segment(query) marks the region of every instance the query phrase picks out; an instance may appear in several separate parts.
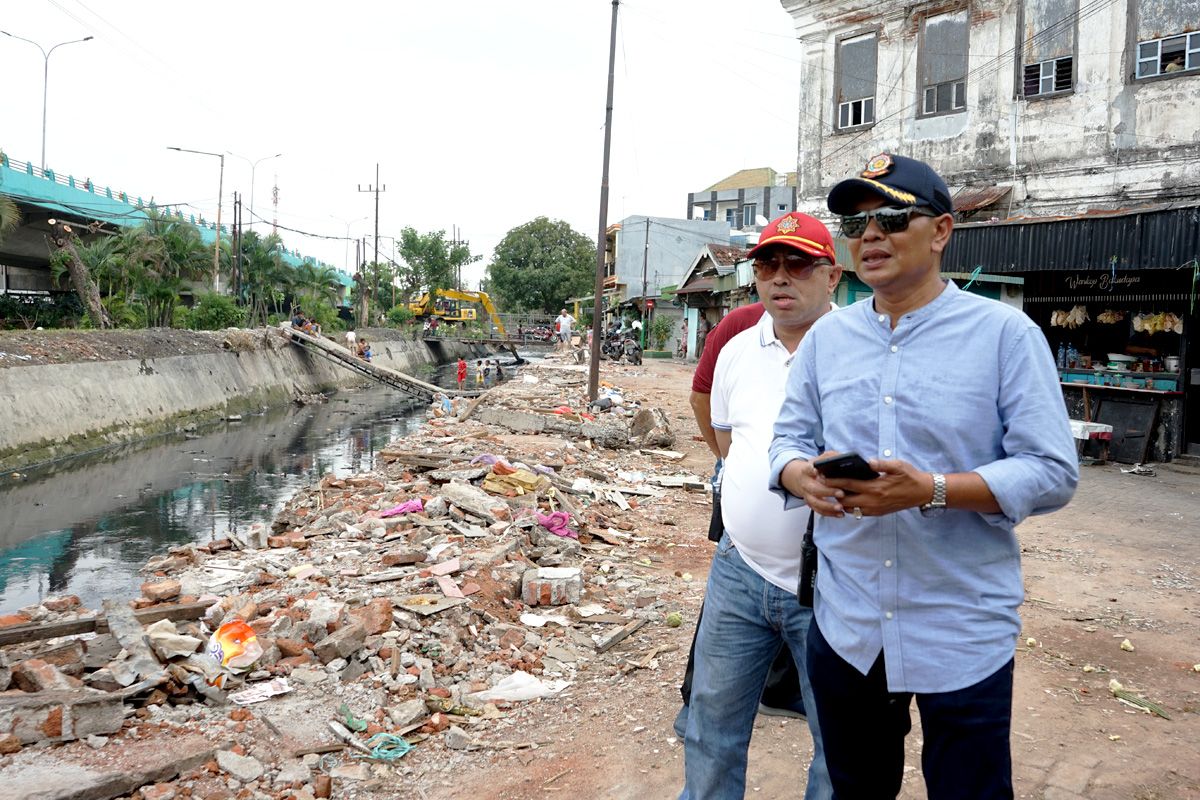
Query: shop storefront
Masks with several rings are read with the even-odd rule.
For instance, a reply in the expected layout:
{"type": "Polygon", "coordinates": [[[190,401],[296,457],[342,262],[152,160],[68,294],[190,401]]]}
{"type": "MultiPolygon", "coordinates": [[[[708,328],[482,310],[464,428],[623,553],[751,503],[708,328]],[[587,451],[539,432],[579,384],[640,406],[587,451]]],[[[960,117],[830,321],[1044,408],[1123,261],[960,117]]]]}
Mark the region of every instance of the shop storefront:
{"type": "Polygon", "coordinates": [[[1193,345],[1197,319],[1197,255],[1200,250],[1200,208],[1150,210],[1063,219],[959,226],[943,268],[965,271],[979,267],[989,273],[1020,273],[1025,279],[1023,308],[1044,332],[1057,363],[1065,401],[1072,418],[1113,425],[1112,458],[1121,462],[1168,461],[1183,453],[1200,454],[1200,350],[1193,345]]]}

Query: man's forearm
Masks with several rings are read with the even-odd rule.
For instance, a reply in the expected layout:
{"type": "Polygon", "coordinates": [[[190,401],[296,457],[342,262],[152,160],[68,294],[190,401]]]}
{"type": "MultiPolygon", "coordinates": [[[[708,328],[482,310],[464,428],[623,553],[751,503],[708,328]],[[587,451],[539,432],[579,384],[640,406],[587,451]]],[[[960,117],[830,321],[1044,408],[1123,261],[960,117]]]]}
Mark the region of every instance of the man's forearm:
{"type": "Polygon", "coordinates": [[[694,391],[690,393],[689,401],[701,436],[715,457],[721,457],[720,451],[714,431],[711,425],[711,414],[710,395],[694,391]]]}

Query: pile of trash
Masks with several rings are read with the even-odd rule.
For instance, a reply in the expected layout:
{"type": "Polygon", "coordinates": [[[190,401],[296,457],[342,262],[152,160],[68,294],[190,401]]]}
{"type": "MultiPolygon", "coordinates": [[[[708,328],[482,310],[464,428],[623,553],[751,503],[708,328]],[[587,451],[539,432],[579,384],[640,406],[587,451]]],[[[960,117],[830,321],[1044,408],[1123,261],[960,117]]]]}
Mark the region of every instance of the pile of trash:
{"type": "Polygon", "coordinates": [[[34,743],[83,739],[96,748],[142,722],[203,728],[210,719],[261,720],[278,734],[275,746],[218,752],[221,772],[235,758],[256,761],[238,781],[253,787],[289,787],[297,798],[330,796],[326,775],[354,781],[378,778],[412,750],[438,744],[458,751],[532,746],[515,733],[512,712],[519,703],[569,693],[581,670],[600,668],[617,675],[650,665],[655,654],[617,647],[644,628],[680,624],[660,595],[674,577],[656,568],[644,523],[673,524],[672,505],[684,498],[706,503],[707,480],[672,468],[684,454],[664,449],[675,441],[666,415],[608,386],[603,407],[585,403],[579,373],[547,366],[449,411],[438,399],[423,430],[382,449],[375,471],[344,477],[330,475],[292,497],[270,525],[252,526],[199,546],[176,547],[148,562],[141,597],[131,603],[106,601],[100,615],[81,611],[76,597],[50,600],[0,624],[0,755],[34,743]],[[521,452],[506,444],[498,429],[544,435],[515,437],[521,452]]]}

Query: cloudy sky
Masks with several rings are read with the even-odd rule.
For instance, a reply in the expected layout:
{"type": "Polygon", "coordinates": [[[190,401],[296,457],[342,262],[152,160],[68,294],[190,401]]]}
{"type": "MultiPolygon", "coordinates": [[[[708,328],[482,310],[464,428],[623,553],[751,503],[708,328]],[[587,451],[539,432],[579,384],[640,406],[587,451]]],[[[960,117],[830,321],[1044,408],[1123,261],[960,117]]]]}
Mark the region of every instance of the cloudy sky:
{"type": "MultiPolygon", "coordinates": [[[[187,4],[124,0],[22,0],[0,19],[0,28],[45,46],[90,35],[93,41],[61,47],[50,57],[47,162],[51,169],[215,218],[219,160],[169,151],[169,146],[238,154],[225,159],[225,222],[233,190],[251,197],[251,161],[282,152],[257,166],[254,212],[270,221],[272,185],[279,184],[279,224],[332,238],[373,233],[373,197],[356,189],[375,183],[375,163],[380,163],[380,235],[395,236],[406,225],[425,231],[458,227],[483,265],[506,231],[539,215],[562,219],[593,239],[597,231],[611,1],[607,0],[465,0],[358,2],[212,0],[187,4]]],[[[779,0],[623,0],[618,30],[609,221],[634,213],[684,217],[688,191],[697,191],[741,168],[767,166],[792,171],[796,158],[799,47],[779,0]]],[[[0,74],[5,76],[5,98],[0,107],[0,147],[14,160],[40,161],[43,57],[33,45],[0,35],[0,74]]],[[[285,245],[342,267],[347,264],[344,242],[285,232],[285,245]]]]}

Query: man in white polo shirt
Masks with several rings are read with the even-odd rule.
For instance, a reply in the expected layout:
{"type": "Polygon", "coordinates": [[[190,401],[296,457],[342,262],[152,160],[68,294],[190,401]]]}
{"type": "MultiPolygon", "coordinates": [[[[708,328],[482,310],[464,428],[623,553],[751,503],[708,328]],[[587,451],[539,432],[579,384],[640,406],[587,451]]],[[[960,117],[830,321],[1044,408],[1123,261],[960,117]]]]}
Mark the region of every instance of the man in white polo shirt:
{"type": "MultiPolygon", "coordinates": [[[[713,560],[695,646],[695,669],[685,737],[685,786],[681,799],[740,798],[744,795],[747,753],[759,700],[771,663],[782,646],[790,648],[798,665],[805,664],[805,644],[812,611],[800,605],[796,595],[802,540],[810,512],[805,508],[786,509],[769,487],[770,465],[767,454],[775,420],[783,400],[791,357],[810,326],[831,308],[831,296],[841,276],[829,232],[819,220],[793,211],[764,228],[757,246],[750,251],[758,294],[767,312],[755,326],[732,337],[719,354],[711,394],[711,421],[724,462],[721,491],[724,532],[713,560]]],[[[814,757],[809,773],[805,800],[823,800],[832,796],[807,675],[800,668],[800,682],[814,744],[814,757]]]]}

